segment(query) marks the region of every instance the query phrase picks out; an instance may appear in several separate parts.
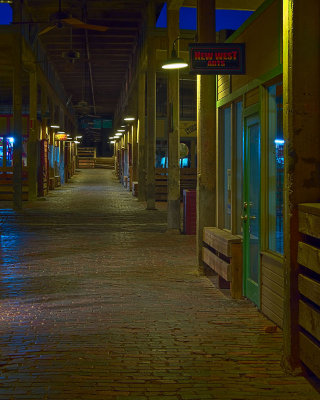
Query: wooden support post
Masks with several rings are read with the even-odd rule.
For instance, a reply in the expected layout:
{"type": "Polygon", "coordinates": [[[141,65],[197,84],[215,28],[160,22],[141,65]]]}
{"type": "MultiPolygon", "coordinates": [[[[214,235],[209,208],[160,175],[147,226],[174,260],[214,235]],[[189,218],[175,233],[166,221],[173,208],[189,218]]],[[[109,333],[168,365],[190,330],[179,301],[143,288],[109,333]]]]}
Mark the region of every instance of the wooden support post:
{"type": "Polygon", "coordinates": [[[29,133],[27,153],[28,180],[29,192],[29,200],[33,200],[37,198],[38,190],[38,181],[37,177],[38,163],[38,149],[37,145],[38,143],[37,110],[37,78],[36,71],[31,71],[29,74],[29,116],[30,120],[29,127],[29,133]]]}
{"type": "MultiPolygon", "coordinates": [[[[216,97],[216,75],[198,75],[197,78],[197,174],[197,254],[199,269],[200,273],[202,270],[202,262],[201,258],[203,242],[202,240],[203,230],[204,226],[215,226],[216,200],[216,97]]],[[[215,25],[215,0],[197,0],[197,13],[198,41],[214,43],[216,38],[215,25]]]]}
{"type": "MultiPolygon", "coordinates": [[[[14,133],[13,156],[13,208],[16,210],[22,210],[22,86],[23,82],[22,77],[23,72],[22,67],[22,38],[19,32],[15,37],[15,49],[13,59],[13,115],[14,133]]],[[[14,14],[20,11],[16,9],[19,5],[19,3],[15,3],[14,14]]]]}
{"type": "Polygon", "coordinates": [[[320,38],[320,2],[316,0],[283,0],[283,122],[285,145],[285,162],[284,185],[285,189],[284,212],[284,308],[283,333],[284,341],[283,366],[293,373],[299,372],[298,309],[298,272],[299,266],[297,260],[299,235],[298,228],[298,203],[319,202],[320,196],[320,138],[319,134],[320,118],[320,74],[320,61],[319,42],[313,38],[320,38]]]}
{"type": "Polygon", "coordinates": [[[133,181],[137,181],[138,179],[138,151],[137,132],[137,123],[136,120],[132,127],[132,168],[133,172],[132,175],[132,179],[133,181]]]}
{"type": "MultiPolygon", "coordinates": [[[[168,210],[167,219],[168,229],[180,231],[180,177],[179,154],[180,139],[179,130],[179,116],[180,112],[179,101],[179,70],[173,70],[168,72],[168,113],[167,111],[168,118],[168,210]]],[[[168,59],[171,55],[172,44],[179,35],[179,9],[175,10],[167,10],[168,52],[168,59]]],[[[178,41],[175,48],[178,49],[179,43],[178,41]]]]}
{"type": "Polygon", "coordinates": [[[147,210],[155,210],[155,166],[156,144],[156,53],[154,37],[155,21],[155,6],[154,1],[149,1],[148,8],[148,33],[147,44],[148,52],[147,50],[148,58],[147,81],[147,141],[146,145],[147,153],[147,172],[146,177],[147,185],[146,189],[147,199],[147,210]]]}
{"type": "Polygon", "coordinates": [[[140,72],[139,76],[138,87],[138,130],[139,152],[138,179],[139,186],[138,193],[138,201],[145,201],[146,199],[146,144],[145,114],[145,84],[146,76],[145,72],[140,72]]]}

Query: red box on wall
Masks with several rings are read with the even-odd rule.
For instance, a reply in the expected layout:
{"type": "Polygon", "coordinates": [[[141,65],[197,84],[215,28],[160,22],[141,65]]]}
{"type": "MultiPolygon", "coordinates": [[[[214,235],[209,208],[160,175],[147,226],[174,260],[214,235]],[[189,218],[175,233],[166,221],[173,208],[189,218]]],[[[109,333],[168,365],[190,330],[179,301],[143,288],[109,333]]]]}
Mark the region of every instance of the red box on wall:
{"type": "Polygon", "coordinates": [[[189,235],[195,235],[196,233],[196,190],[183,190],[183,207],[184,211],[183,226],[183,233],[189,235]]]}

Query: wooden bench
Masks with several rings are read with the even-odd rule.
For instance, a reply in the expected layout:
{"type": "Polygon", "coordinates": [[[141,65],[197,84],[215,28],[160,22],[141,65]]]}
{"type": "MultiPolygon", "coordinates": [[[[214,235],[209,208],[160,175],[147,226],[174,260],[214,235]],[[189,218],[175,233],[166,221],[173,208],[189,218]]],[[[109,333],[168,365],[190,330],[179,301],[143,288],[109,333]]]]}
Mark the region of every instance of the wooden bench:
{"type": "Polygon", "coordinates": [[[138,183],[139,182],[136,181],[132,182],[132,195],[135,197],[139,196],[138,195],[138,183]]]}
{"type": "Polygon", "coordinates": [[[213,227],[205,227],[203,231],[203,238],[204,246],[202,249],[202,259],[206,265],[207,265],[218,274],[219,280],[219,288],[230,288],[232,298],[239,299],[242,297],[242,239],[226,231],[213,227]]]}
{"type": "Polygon", "coordinates": [[[61,185],[61,181],[60,176],[56,176],[54,177],[55,187],[60,187],[61,185]]]}
{"type": "Polygon", "coordinates": [[[49,190],[54,190],[55,186],[55,178],[53,177],[49,177],[49,190]]]}

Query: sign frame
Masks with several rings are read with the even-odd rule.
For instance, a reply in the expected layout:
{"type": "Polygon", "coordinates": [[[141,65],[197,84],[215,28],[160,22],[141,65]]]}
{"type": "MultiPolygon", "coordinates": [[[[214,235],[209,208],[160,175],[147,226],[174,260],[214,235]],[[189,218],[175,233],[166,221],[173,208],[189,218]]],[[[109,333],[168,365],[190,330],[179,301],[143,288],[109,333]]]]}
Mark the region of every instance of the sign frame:
{"type": "Polygon", "coordinates": [[[189,43],[189,57],[190,73],[200,75],[242,75],[246,73],[245,43],[189,43]],[[220,56],[216,56],[217,52],[220,56]]]}

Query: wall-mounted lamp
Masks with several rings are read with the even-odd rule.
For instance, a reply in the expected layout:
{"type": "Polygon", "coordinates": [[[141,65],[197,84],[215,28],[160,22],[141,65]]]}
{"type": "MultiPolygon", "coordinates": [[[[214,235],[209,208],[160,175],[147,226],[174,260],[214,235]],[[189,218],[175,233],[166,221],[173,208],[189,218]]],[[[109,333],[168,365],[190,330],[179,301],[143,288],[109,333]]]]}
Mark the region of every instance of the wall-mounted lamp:
{"type": "Polygon", "coordinates": [[[174,40],[171,55],[171,57],[162,65],[162,69],[179,69],[183,68],[188,67],[188,63],[187,63],[181,58],[177,56],[177,51],[176,53],[175,45],[176,41],[181,39],[182,38],[178,37],[174,40]]]}
{"type": "Polygon", "coordinates": [[[133,121],[136,119],[133,117],[127,116],[129,117],[125,117],[124,120],[125,121],[133,121]]]}

